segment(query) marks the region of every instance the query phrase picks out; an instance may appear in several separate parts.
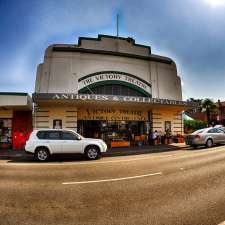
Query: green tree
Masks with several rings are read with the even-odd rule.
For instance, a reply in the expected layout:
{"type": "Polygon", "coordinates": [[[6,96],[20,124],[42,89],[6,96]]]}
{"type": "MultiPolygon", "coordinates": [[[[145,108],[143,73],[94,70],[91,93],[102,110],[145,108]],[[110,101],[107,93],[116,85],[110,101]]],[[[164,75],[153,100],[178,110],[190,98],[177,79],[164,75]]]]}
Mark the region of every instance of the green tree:
{"type": "Polygon", "coordinates": [[[206,113],[207,121],[208,125],[210,124],[211,118],[212,113],[216,111],[217,110],[217,106],[216,105],[213,101],[214,100],[208,99],[210,98],[206,98],[202,100],[200,106],[202,112],[206,113]]]}

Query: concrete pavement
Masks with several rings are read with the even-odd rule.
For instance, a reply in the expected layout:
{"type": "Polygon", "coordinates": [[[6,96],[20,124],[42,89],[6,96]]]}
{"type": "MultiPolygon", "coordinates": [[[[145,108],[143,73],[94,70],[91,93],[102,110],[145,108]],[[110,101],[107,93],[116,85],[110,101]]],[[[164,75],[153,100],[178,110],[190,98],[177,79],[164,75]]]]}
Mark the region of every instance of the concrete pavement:
{"type": "Polygon", "coordinates": [[[115,224],[128,225],[139,224],[162,225],[216,225],[225,221],[225,147],[221,146],[209,149],[183,150],[148,154],[112,157],[106,157],[96,161],[82,161],[78,160],[62,162],[58,161],[46,163],[24,162],[13,160],[0,160],[0,225],[17,224],[41,225],[46,224],[107,225],[115,224]]]}

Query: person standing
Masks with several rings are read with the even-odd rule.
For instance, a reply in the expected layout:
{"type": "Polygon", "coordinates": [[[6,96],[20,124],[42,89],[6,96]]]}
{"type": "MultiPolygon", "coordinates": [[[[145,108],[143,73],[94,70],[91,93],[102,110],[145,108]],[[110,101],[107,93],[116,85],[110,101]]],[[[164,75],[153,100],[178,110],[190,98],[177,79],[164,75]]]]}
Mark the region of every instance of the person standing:
{"type": "Polygon", "coordinates": [[[158,133],[156,129],[152,134],[153,145],[157,144],[158,137],[158,133]]]}

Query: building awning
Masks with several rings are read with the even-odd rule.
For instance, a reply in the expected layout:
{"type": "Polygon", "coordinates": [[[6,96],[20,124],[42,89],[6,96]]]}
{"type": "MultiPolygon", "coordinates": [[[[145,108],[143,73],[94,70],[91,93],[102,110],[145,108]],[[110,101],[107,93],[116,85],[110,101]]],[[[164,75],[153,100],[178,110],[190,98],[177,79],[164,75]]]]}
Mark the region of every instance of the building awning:
{"type": "Polygon", "coordinates": [[[0,109],[5,109],[22,110],[32,110],[32,100],[30,96],[26,93],[8,92],[0,92],[0,109]]]}
{"type": "Polygon", "coordinates": [[[85,94],[51,93],[33,93],[33,100],[34,102],[44,106],[57,105],[69,105],[84,106],[92,105],[104,107],[105,106],[121,106],[132,107],[136,106],[138,107],[147,109],[164,107],[165,108],[172,107],[176,108],[180,110],[184,110],[189,108],[193,108],[195,105],[195,103],[187,101],[182,101],[165,99],[153,98],[143,97],[125,96],[105,95],[85,94]]]}
{"type": "Polygon", "coordinates": [[[194,120],[194,119],[187,115],[187,114],[184,113],[182,114],[183,120],[194,120]]]}

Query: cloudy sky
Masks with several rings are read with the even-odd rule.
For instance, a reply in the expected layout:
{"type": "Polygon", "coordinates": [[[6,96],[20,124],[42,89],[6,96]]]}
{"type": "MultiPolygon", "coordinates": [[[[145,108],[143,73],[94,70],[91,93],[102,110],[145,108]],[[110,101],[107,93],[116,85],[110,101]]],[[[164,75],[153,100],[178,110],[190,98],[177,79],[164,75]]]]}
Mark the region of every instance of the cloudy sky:
{"type": "Polygon", "coordinates": [[[220,99],[225,100],[225,0],[112,0],[19,0],[0,0],[0,91],[12,91],[33,93],[37,65],[42,62],[45,48],[50,44],[61,43],[65,43],[72,44],[76,43],[79,36],[97,37],[98,34],[116,35],[116,14],[119,13],[120,17],[120,36],[128,37],[133,37],[137,43],[142,44],[150,45],[152,49],[152,53],[167,56],[175,60],[178,68],[178,73],[181,77],[183,86],[183,93],[184,99],[192,97],[197,98],[202,98],[209,97],[215,100],[220,99]]]}

